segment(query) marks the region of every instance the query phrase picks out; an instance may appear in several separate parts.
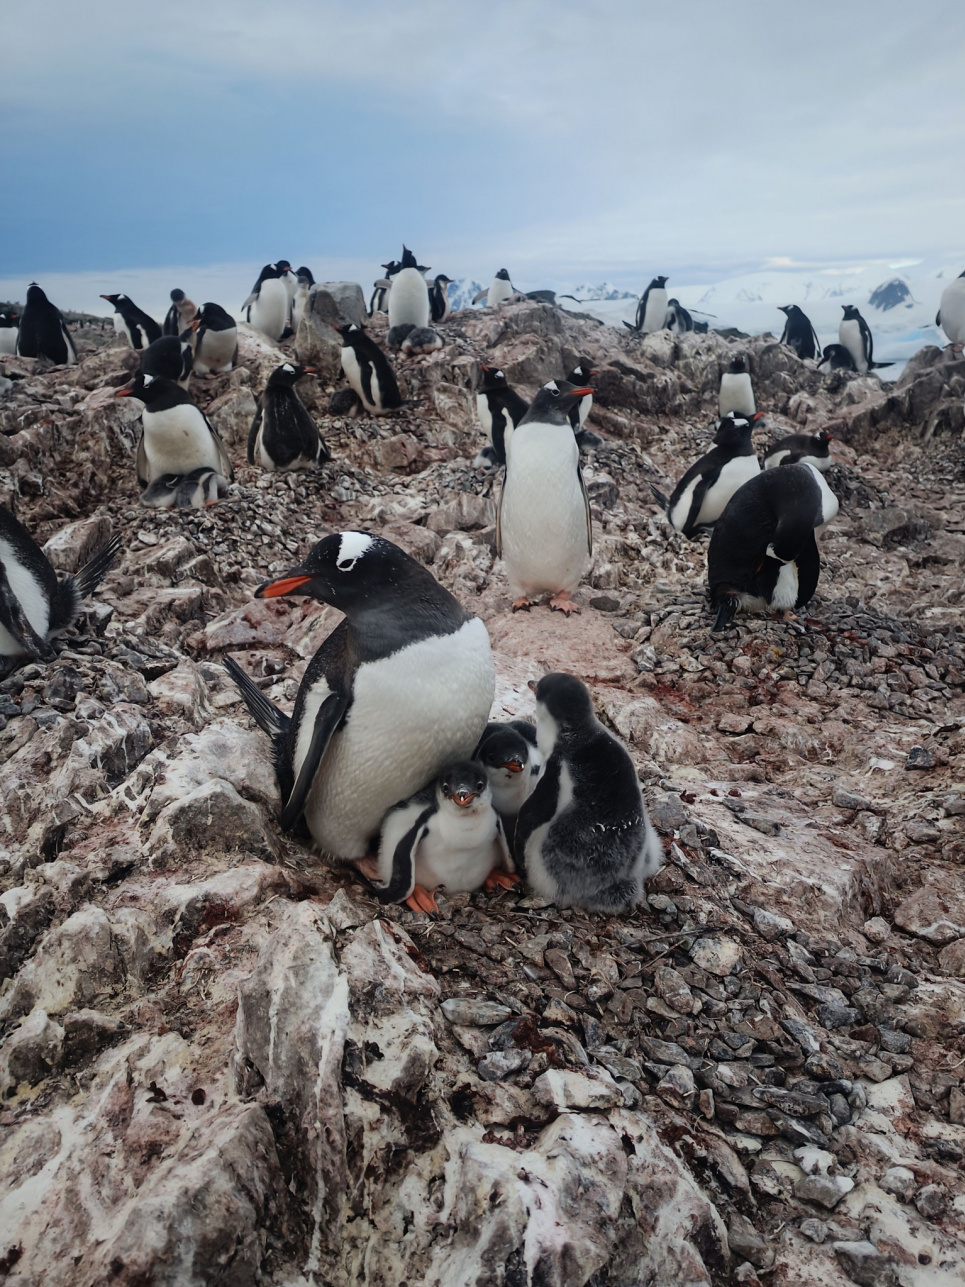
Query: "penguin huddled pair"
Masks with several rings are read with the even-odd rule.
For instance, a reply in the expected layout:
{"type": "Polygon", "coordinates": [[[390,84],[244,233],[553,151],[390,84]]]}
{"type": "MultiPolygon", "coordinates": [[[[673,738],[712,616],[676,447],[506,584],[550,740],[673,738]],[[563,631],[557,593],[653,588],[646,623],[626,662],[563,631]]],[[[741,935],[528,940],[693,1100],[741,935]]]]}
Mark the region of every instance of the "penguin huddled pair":
{"type": "Polygon", "coordinates": [[[72,365],[77,363],[77,354],[75,345],[62,314],[47,298],[43,290],[35,283],[31,283],[27,291],[26,300],[17,331],[16,352],[19,357],[44,358],[58,365],[72,365]]]}
{"type": "Polygon", "coordinates": [[[259,397],[257,409],[251,425],[247,445],[247,460],[250,465],[258,464],[268,472],[302,469],[321,464],[330,459],[331,455],[317,426],[296,393],[295,384],[304,377],[315,373],[315,368],[287,362],[277,368],[270,376],[265,389],[259,397]]]}
{"type": "Polygon", "coordinates": [[[860,374],[864,374],[873,369],[886,368],[894,364],[873,361],[873,338],[867,322],[856,307],[849,305],[842,305],[843,317],[839,325],[839,343],[850,355],[856,371],[860,374]]]}
{"type": "Polygon", "coordinates": [[[186,390],[191,374],[210,375],[228,372],[236,365],[238,353],[237,323],[220,305],[208,302],[199,310],[191,303],[192,319],[180,333],[164,333],[142,350],[140,367],[143,374],[173,380],[186,390]]]}
{"type": "MultiPolygon", "coordinates": [[[[478,467],[506,466],[506,439],[529,410],[529,404],[509,385],[504,372],[500,369],[482,364],[481,379],[476,395],[477,416],[489,442],[479,452],[474,462],[478,467]]],[[[590,389],[570,408],[569,417],[578,444],[582,449],[598,446],[601,440],[583,427],[592,407],[594,390],[590,389]]],[[[566,377],[566,381],[575,386],[588,387],[590,380],[598,374],[588,358],[581,358],[576,366],[566,377]]]]}

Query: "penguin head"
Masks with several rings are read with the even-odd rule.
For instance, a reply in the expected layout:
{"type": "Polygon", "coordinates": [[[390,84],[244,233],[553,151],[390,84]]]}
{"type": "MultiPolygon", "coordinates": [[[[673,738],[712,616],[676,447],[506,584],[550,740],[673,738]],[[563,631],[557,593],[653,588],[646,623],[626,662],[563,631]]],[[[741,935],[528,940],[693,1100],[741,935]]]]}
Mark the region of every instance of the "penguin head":
{"type": "Polygon", "coordinates": [[[402,265],[401,261],[390,261],[381,265],[386,271],[386,277],[392,277],[401,271],[402,265]]]}
{"type": "Polygon", "coordinates": [[[598,375],[598,370],[593,367],[590,359],[585,357],[580,357],[578,363],[566,377],[568,382],[575,385],[584,385],[588,383],[590,379],[598,375]]]}
{"type": "Polygon", "coordinates": [[[495,275],[496,279],[507,281],[510,281],[510,275],[507,269],[501,268],[495,275]]]}
{"type": "Polygon", "coordinates": [[[476,753],[476,758],[487,770],[491,770],[509,780],[523,772],[529,759],[529,747],[524,737],[510,725],[494,725],[488,735],[484,734],[476,753]]]}
{"type": "MultiPolygon", "coordinates": [[[[537,715],[537,727],[549,725],[563,731],[584,726],[595,719],[591,698],[588,689],[576,676],[565,672],[552,672],[545,675],[538,681],[529,681],[529,687],[535,694],[537,715]]],[[[541,750],[545,740],[540,739],[541,750]]]]}
{"type": "Polygon", "coordinates": [[[473,761],[459,761],[447,767],[437,780],[437,796],[440,802],[446,801],[455,806],[458,810],[477,811],[481,804],[486,803],[490,795],[487,775],[482,765],[473,761]]]}
{"type": "Polygon", "coordinates": [[[290,262],[286,259],[281,259],[276,262],[276,267],[278,270],[279,276],[283,276],[286,274],[291,272],[291,267],[290,262]]]}
{"type": "Polygon", "coordinates": [[[821,429],[812,436],[812,441],[816,449],[822,451],[829,448],[830,441],[833,441],[833,435],[825,429],[821,429]]]}
{"type": "Polygon", "coordinates": [[[354,323],[349,323],[341,325],[333,326],[333,328],[342,338],[343,342],[346,347],[351,347],[354,340],[365,338],[365,329],[360,324],[354,323]]]}
{"type": "Polygon", "coordinates": [[[315,284],[314,277],[309,268],[303,266],[298,268],[295,274],[300,284],[306,284],[310,287],[315,284]]]}
{"type": "Polygon", "coordinates": [[[787,316],[789,316],[796,306],[792,305],[790,306],[777,306],[779,311],[783,312],[787,316]]]}
{"type": "Polygon", "coordinates": [[[436,285],[445,286],[449,284],[454,280],[443,273],[441,273],[436,275],[435,280],[436,285]]]}
{"type": "Polygon", "coordinates": [[[728,366],[728,372],[733,374],[746,373],[748,368],[746,359],[744,355],[736,355],[730,362],[728,366]]]}
{"type": "Polygon", "coordinates": [[[161,399],[167,389],[173,388],[178,392],[178,387],[175,382],[164,377],[138,372],[130,386],[118,390],[114,397],[132,397],[143,402],[147,407],[161,399]]]}
{"type": "Polygon", "coordinates": [[[316,368],[290,362],[286,362],[274,370],[268,380],[268,387],[284,387],[293,388],[294,384],[304,376],[310,374],[315,374],[316,368]]]}
{"type": "Polygon", "coordinates": [[[532,422],[569,425],[569,413],[582,397],[594,392],[591,386],[576,386],[566,380],[554,380],[545,384],[537,393],[528,412],[520,423],[532,422]]]}
{"type": "Polygon", "coordinates": [[[29,285],[26,295],[26,300],[27,304],[40,304],[48,302],[44,291],[34,282],[29,285]]]}
{"type": "Polygon", "coordinates": [[[860,314],[857,308],[851,305],[843,305],[842,307],[844,316],[843,320],[855,320],[859,318],[860,314]]]}
{"type": "Polygon", "coordinates": [[[177,304],[185,299],[185,293],[182,289],[175,288],[170,291],[170,297],[173,303],[177,304]]]}
{"type": "Polygon", "coordinates": [[[753,429],[763,421],[763,413],[756,413],[748,418],[731,415],[722,418],[719,423],[713,440],[715,445],[725,448],[741,449],[752,439],[753,429]]]}
{"type": "Polygon", "coordinates": [[[418,268],[418,263],[416,257],[408,248],[403,245],[403,251],[400,263],[400,268],[418,268]]]}
{"type": "Polygon", "coordinates": [[[654,288],[659,289],[664,288],[670,277],[664,276],[657,276],[650,282],[650,288],[654,288]]]}
{"type": "Polygon", "coordinates": [[[101,294],[100,298],[110,302],[116,311],[120,311],[120,305],[128,299],[125,295],[118,293],[116,294],[101,294]]]}
{"type": "Polygon", "coordinates": [[[489,391],[508,387],[508,382],[504,372],[500,369],[484,365],[481,365],[481,373],[482,387],[483,391],[489,391]]]}
{"type": "Polygon", "coordinates": [[[305,595],[333,605],[347,614],[367,608],[377,609],[380,603],[407,592],[398,586],[408,566],[421,570],[420,565],[396,545],[382,537],[358,531],[346,531],[328,536],[316,544],[302,563],[280,578],[264,583],[255,590],[255,598],[272,598],[290,594],[305,595]]]}

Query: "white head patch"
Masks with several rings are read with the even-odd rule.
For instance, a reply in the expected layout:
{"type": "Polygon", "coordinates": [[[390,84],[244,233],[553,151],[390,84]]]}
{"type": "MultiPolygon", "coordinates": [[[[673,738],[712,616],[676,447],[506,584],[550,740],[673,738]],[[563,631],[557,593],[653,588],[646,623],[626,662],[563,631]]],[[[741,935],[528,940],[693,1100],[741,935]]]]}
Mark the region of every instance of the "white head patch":
{"type": "Polygon", "coordinates": [[[143,379],[144,386],[148,386],[154,382],[155,377],[150,374],[146,374],[143,379]]]}
{"type": "Polygon", "coordinates": [[[559,392],[558,386],[556,381],[548,381],[544,386],[544,388],[551,390],[555,392],[559,392]]]}
{"type": "Polygon", "coordinates": [[[372,537],[364,533],[349,531],[341,534],[338,556],[336,560],[336,566],[339,571],[347,572],[352,570],[357,562],[373,545],[374,541],[372,537]]]}
{"type": "Polygon", "coordinates": [[[290,373],[294,372],[294,368],[290,363],[285,363],[282,369],[290,373]]]}
{"type": "Polygon", "coordinates": [[[495,374],[496,378],[504,378],[504,374],[501,370],[497,370],[495,374]]]}

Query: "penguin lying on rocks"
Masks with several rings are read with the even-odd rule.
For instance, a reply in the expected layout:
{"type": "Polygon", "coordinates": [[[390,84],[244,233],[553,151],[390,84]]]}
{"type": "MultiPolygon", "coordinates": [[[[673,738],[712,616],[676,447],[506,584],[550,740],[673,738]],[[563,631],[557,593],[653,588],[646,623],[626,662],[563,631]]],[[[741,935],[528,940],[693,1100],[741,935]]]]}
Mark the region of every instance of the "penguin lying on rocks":
{"type": "Polygon", "coordinates": [[[371,414],[382,415],[397,409],[404,403],[393,371],[388,359],[376,342],[370,338],[359,325],[351,323],[334,328],[342,338],[341,363],[344,374],[366,410],[371,414]]]}
{"type": "Polygon", "coordinates": [[[488,724],[472,758],[485,768],[492,793],[493,803],[503,825],[508,841],[512,843],[517,818],[522,805],[532,792],[542,761],[537,748],[535,726],[523,720],[514,720],[505,723],[493,722],[488,724]]]}
{"type": "Polygon", "coordinates": [[[200,467],[185,475],[169,475],[159,477],[144,490],[139,499],[139,505],[151,508],[175,508],[182,509],[206,507],[215,504],[228,492],[228,481],[223,475],[208,467],[200,467]]]}
{"type": "Polygon", "coordinates": [[[315,373],[315,368],[285,362],[274,371],[258,401],[258,406],[250,428],[247,446],[248,464],[257,464],[269,472],[308,468],[329,460],[331,455],[315,423],[296,393],[294,384],[304,376],[315,373]]]}
{"type": "Polygon", "coordinates": [[[589,691],[574,675],[557,672],[529,684],[537,699],[537,746],[546,759],[535,789],[522,806],[517,820],[514,847],[516,866],[535,892],[563,907],[576,906],[591,911],[618,913],[630,910],[643,899],[644,883],[663,863],[663,848],[648,816],[634,764],[623,745],[595,718],[589,691]]]}
{"type": "Polygon", "coordinates": [[[495,672],[488,633],[482,621],[468,613],[426,568],[385,538],[349,530],[324,538],[296,569],[256,589],[257,599],[302,594],[333,605],[346,616],[318,649],[305,671],[291,717],[276,707],[230,657],[224,661],[257,724],[270,736],[282,802],[281,826],[288,831],[303,817],[319,848],[337,862],[355,860],[370,854],[387,810],[434,780],[445,766],[472,753],[485,726],[495,690],[495,672]]]}
{"type": "Polygon", "coordinates": [[[509,384],[503,371],[487,365],[481,365],[481,383],[476,394],[476,404],[479,421],[489,441],[489,447],[483,447],[473,463],[478,466],[491,467],[495,465],[504,466],[506,462],[506,439],[529,409],[529,405],[509,384]]]}
{"type": "Polygon", "coordinates": [[[780,466],[785,463],[809,463],[824,474],[831,466],[830,445],[834,435],[823,429],[812,435],[804,434],[791,434],[781,439],[767,450],[764,457],[764,468],[769,469],[780,466]]]}
{"type": "Polygon", "coordinates": [[[47,662],[57,656],[49,640],[68,629],[76,620],[83,600],[94,592],[114,563],[121,546],[120,536],[115,536],[77,574],[58,577],[46,556],[24,527],[6,507],[0,505],[0,662],[27,657],[47,662]]]}
{"type": "Polygon", "coordinates": [[[458,761],[446,767],[436,781],[389,810],[382,823],[378,862],[378,896],[381,903],[405,901],[414,911],[438,911],[432,890],[440,886],[451,892],[476,890],[484,885],[509,887],[516,882],[515,869],[483,765],[473,761],[458,761]]]}
{"type": "Polygon", "coordinates": [[[818,364],[818,371],[826,367],[828,371],[837,370],[845,370],[857,372],[857,367],[849,350],[843,344],[830,344],[824,348],[823,354],[818,364]]]}
{"type": "Polygon", "coordinates": [[[731,497],[747,480],[760,472],[760,465],[752,443],[753,428],[764,417],[759,413],[748,419],[736,416],[726,416],[719,422],[714,439],[715,446],[686,471],[676,485],[669,500],[652,484],[651,493],[665,511],[672,526],[691,540],[699,531],[713,526],[731,497]]]}
{"type": "Polygon", "coordinates": [[[436,331],[429,327],[418,328],[413,326],[402,340],[400,346],[402,352],[407,356],[415,356],[427,354],[440,350],[443,346],[443,339],[436,331]]]}

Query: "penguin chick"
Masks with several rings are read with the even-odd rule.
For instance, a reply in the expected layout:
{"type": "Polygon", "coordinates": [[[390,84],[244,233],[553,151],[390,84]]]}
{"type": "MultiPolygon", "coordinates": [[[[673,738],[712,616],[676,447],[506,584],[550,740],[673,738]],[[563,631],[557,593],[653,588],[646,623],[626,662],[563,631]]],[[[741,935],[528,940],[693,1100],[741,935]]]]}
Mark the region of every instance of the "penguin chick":
{"type": "Polygon", "coordinates": [[[164,476],[184,476],[201,467],[207,467],[233,481],[234,473],[222,440],[203,412],[177,384],[161,377],[139,374],[130,388],[119,390],[116,397],[133,397],[143,402],[142,429],[136,452],[136,476],[142,490],[164,476]]]}
{"type": "Polygon", "coordinates": [[[304,376],[315,373],[315,368],[285,362],[272,373],[258,402],[258,407],[251,425],[247,446],[248,464],[258,464],[268,472],[307,468],[331,459],[331,455],[315,423],[296,393],[294,384],[304,376]]]}
{"type": "Polygon", "coordinates": [[[812,465],[822,473],[826,472],[831,467],[830,444],[834,437],[826,430],[821,430],[812,435],[804,434],[791,434],[781,439],[767,450],[764,459],[764,468],[769,469],[785,464],[804,463],[812,465]]]}
{"type": "Polygon", "coordinates": [[[689,311],[681,305],[677,299],[671,297],[668,301],[667,311],[664,324],[665,328],[670,330],[672,334],[678,335],[695,331],[693,318],[689,311]]]}
{"type": "MultiPolygon", "coordinates": [[[[529,409],[529,404],[514,390],[510,387],[503,371],[490,366],[481,365],[481,383],[476,395],[476,406],[480,423],[491,445],[492,461],[487,453],[485,463],[487,467],[492,463],[506,465],[506,440],[529,409]]],[[[482,452],[474,463],[479,464],[482,452]]]]}
{"type": "Polygon", "coordinates": [[[448,320],[451,311],[448,296],[448,286],[453,281],[446,274],[437,274],[429,288],[430,308],[430,321],[434,324],[441,324],[448,320]]]}
{"type": "Polygon", "coordinates": [[[201,467],[184,476],[174,475],[164,476],[149,485],[139,498],[139,505],[151,508],[175,508],[179,509],[200,508],[216,504],[228,491],[228,482],[224,476],[209,467],[201,467]]]}
{"type": "Polygon", "coordinates": [[[382,415],[401,407],[403,402],[396,379],[388,359],[377,344],[355,322],[334,328],[342,338],[341,361],[343,372],[369,414],[382,415]]]}
{"type": "Polygon", "coordinates": [[[514,883],[514,867],[484,767],[474,761],[459,761],[447,767],[435,782],[389,810],[382,823],[378,867],[381,884],[377,892],[382,904],[404,901],[415,911],[438,911],[432,892],[439,885],[452,892],[477,890],[492,877],[494,883],[508,885],[514,883]]]}
{"type": "Polygon", "coordinates": [[[28,288],[17,334],[16,351],[18,356],[35,358],[44,357],[58,365],[72,365],[77,363],[76,348],[61,312],[49,301],[41,288],[34,282],[28,288]]]}
{"type": "Polygon", "coordinates": [[[715,446],[686,471],[676,485],[669,501],[655,487],[651,487],[655,499],[662,505],[672,526],[685,536],[692,540],[700,530],[712,526],[720,516],[731,497],[746,481],[760,472],[760,465],[753,447],[752,437],[754,426],[764,417],[759,413],[748,419],[736,416],[726,416],[719,422],[714,439],[715,446]]]}
{"type": "Polygon", "coordinates": [[[595,717],[589,692],[577,677],[557,671],[528,686],[536,693],[537,741],[545,762],[533,793],[522,805],[517,821],[514,848],[517,868],[537,893],[563,907],[572,906],[608,913],[629,911],[643,898],[644,883],[663,863],[663,849],[648,816],[634,764],[624,747],[595,717]]]}
{"type": "Polygon", "coordinates": [[[935,324],[943,329],[951,344],[954,352],[961,353],[965,344],[965,271],[945,287],[942,293],[935,324]]]}
{"type": "Polygon", "coordinates": [[[432,780],[454,759],[470,756],[485,726],[495,690],[495,673],[488,632],[421,564],[384,538],[352,530],[327,537],[291,572],[256,589],[256,598],[303,594],[332,605],[345,615],[308,664],[290,717],[272,704],[231,658],[224,660],[254,719],[270,736],[283,808],[280,825],[288,831],[303,817],[320,849],[338,862],[366,857],[388,809],[432,780]]]}
{"type": "Polygon", "coordinates": [[[712,608],[717,612],[713,630],[725,629],[740,607],[752,612],[801,608],[813,597],[821,570],[816,538],[838,512],[838,501],[817,469],[803,462],[766,470],[749,480],[732,496],[714,529],[708,550],[708,578],[712,608]]]}
{"type": "Polygon", "coordinates": [[[262,269],[250,295],[242,306],[246,322],[275,342],[279,341],[289,324],[290,310],[290,299],[286,281],[291,272],[290,262],[282,259],[276,263],[266,264],[262,269]]]}
{"type": "Polygon", "coordinates": [[[837,370],[844,370],[857,372],[857,368],[849,350],[843,344],[832,344],[825,347],[822,357],[818,364],[818,371],[826,367],[828,371],[837,370]]]}
{"type": "Polygon", "coordinates": [[[16,351],[19,325],[19,314],[13,309],[0,311],[0,355],[14,355],[16,351]]]}
{"type": "Polygon", "coordinates": [[[508,839],[511,844],[520,807],[532,792],[541,759],[536,748],[536,729],[520,720],[507,723],[494,722],[487,725],[474,754],[473,758],[484,766],[492,792],[493,804],[503,824],[508,839]]]}
{"type": "Polygon", "coordinates": [[[666,325],[668,302],[665,286],[669,278],[665,276],[656,276],[648,285],[638,304],[634,323],[623,322],[630,329],[645,334],[663,329],[666,325]]]}
{"type": "Polygon", "coordinates": [[[162,326],[162,335],[169,336],[179,336],[184,330],[188,328],[198,313],[197,305],[186,296],[184,291],[176,288],[170,291],[171,303],[162,326]]]}
{"type": "Polygon", "coordinates": [[[165,335],[154,341],[141,353],[140,368],[142,374],[156,376],[175,381],[181,388],[187,389],[193,365],[192,332],[190,327],[179,336],[165,335]]]}
{"type": "Polygon", "coordinates": [[[194,370],[199,374],[215,374],[231,371],[238,361],[238,334],[235,320],[226,310],[216,303],[208,302],[202,306],[192,324],[195,334],[194,370]]]}
{"type": "Polygon", "coordinates": [[[115,331],[124,337],[134,350],[142,351],[162,336],[161,328],[156,321],[137,306],[124,294],[101,294],[101,298],[111,303],[114,309],[114,321],[115,331]]]}
{"type": "Polygon", "coordinates": [[[428,354],[443,348],[443,341],[440,335],[428,326],[424,328],[413,328],[402,341],[400,348],[409,357],[428,354]]]}
{"type": "Polygon", "coordinates": [[[777,306],[785,314],[786,322],[779,342],[791,347],[802,360],[819,358],[821,354],[821,346],[816,333],[810,320],[799,306],[793,304],[789,306],[777,306]]]}
{"type": "Polygon", "coordinates": [[[7,660],[29,657],[41,661],[51,661],[56,655],[50,640],[72,626],[78,615],[83,600],[95,591],[115,561],[121,545],[120,536],[115,536],[77,574],[58,577],[46,556],[24,527],[7,508],[0,504],[0,658],[7,660]]]}
{"type": "Polygon", "coordinates": [[[303,318],[308,311],[310,306],[311,291],[315,285],[314,278],[309,268],[303,266],[298,269],[295,274],[297,285],[292,305],[292,328],[296,333],[303,318]]]}
{"type": "Polygon", "coordinates": [[[580,610],[571,597],[588,566],[593,551],[589,502],[580,466],[579,451],[569,421],[569,411],[584,396],[593,391],[587,386],[575,388],[566,381],[550,381],[538,392],[528,412],[518,424],[506,444],[506,472],[497,510],[497,549],[506,564],[514,610],[531,607],[537,594],[551,592],[550,607],[567,615],[580,610]]]}
{"type": "Polygon", "coordinates": [[[746,357],[737,354],[731,361],[726,372],[722,373],[718,401],[718,414],[722,417],[734,414],[747,418],[755,415],[756,407],[751,379],[747,366],[746,357]]]}
{"type": "Polygon", "coordinates": [[[389,331],[402,325],[410,325],[414,328],[427,328],[430,320],[430,307],[428,287],[423,275],[425,269],[418,265],[415,256],[404,246],[400,271],[393,276],[388,298],[389,331]]]}

